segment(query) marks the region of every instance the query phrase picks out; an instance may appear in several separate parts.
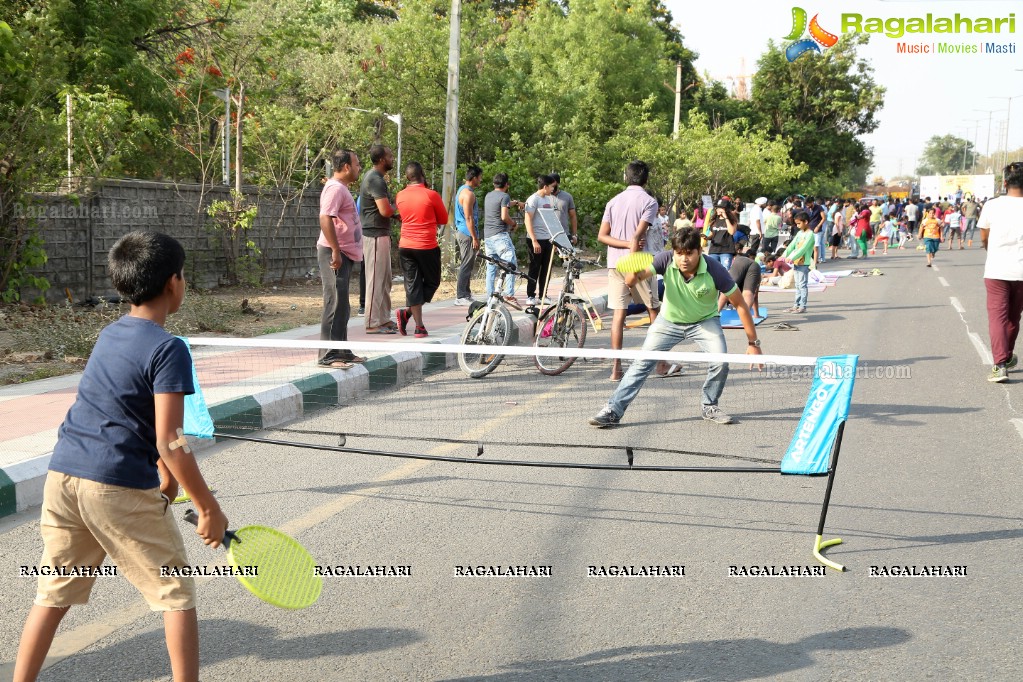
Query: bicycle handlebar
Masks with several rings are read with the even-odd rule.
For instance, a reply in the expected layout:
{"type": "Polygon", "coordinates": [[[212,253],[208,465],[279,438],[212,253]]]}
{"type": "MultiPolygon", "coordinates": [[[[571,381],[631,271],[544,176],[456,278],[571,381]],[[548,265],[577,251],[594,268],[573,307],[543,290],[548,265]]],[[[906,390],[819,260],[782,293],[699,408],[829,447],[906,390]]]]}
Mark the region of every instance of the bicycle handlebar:
{"type": "Polygon", "coordinates": [[[487,254],[481,252],[476,255],[484,260],[493,264],[505,272],[512,275],[532,280],[528,275],[517,270],[517,266],[498,258],[486,255],[487,254]]]}

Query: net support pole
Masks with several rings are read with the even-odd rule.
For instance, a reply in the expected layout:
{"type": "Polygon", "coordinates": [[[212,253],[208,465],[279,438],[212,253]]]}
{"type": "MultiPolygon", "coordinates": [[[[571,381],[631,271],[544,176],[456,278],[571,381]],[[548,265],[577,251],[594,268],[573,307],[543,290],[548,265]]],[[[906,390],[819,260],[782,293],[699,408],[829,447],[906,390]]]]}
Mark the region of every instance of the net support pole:
{"type": "Polygon", "coordinates": [[[840,538],[835,538],[825,541],[823,540],[824,528],[837,468],[837,464],[846,423],[844,420],[839,426],[829,465],[828,479],[815,540],[813,553],[815,558],[824,565],[840,572],[844,572],[845,566],[828,559],[823,555],[823,549],[843,543],[840,538]]]}

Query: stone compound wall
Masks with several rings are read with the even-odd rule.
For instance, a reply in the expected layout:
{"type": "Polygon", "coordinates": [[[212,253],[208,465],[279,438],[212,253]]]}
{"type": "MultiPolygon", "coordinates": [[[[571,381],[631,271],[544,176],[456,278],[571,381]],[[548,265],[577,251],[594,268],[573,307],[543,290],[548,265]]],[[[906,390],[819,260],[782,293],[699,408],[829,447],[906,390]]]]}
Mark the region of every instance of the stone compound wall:
{"type": "MultiPolygon", "coordinates": [[[[49,302],[65,301],[68,294],[77,302],[95,296],[110,296],[114,294],[106,272],[107,252],[121,235],[139,229],[163,232],[180,240],[189,256],[185,275],[196,287],[211,288],[224,283],[226,263],[218,234],[213,231],[206,209],[212,202],[230,199],[227,187],[193,185],[127,180],[105,180],[89,195],[80,195],[80,201],[74,202],[65,195],[49,194],[36,196],[38,203],[24,210],[36,218],[48,258],[47,265],[33,273],[47,278],[51,287],[45,294],[49,302]]],[[[265,265],[263,282],[274,282],[284,278],[305,277],[311,270],[318,277],[314,244],[319,233],[318,218],[319,187],[315,187],[286,203],[279,191],[244,187],[247,200],[258,204],[258,215],[248,235],[262,251],[265,265]]],[[[38,292],[24,291],[22,300],[32,300],[38,292]]]]}

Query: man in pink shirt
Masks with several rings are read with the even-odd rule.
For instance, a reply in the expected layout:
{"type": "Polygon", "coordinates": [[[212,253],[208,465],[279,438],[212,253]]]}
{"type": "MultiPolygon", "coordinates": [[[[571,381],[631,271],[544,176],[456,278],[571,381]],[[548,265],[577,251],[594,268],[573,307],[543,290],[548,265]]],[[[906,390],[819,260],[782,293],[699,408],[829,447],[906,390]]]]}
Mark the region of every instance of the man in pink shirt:
{"type": "MultiPolygon", "coordinates": [[[[648,308],[651,323],[656,318],[660,305],[657,293],[656,279],[651,287],[651,280],[639,281],[630,286],[625,283],[624,276],[615,269],[618,260],[629,253],[643,250],[646,231],[657,217],[658,205],[656,200],[645,188],[649,175],[649,168],[645,162],[633,161],[626,167],[624,177],[627,188],[607,203],[598,234],[598,242],[608,245],[608,306],[613,312],[611,332],[611,349],[622,349],[626,317],[630,301],[641,302],[648,308]]],[[[621,360],[614,360],[612,368],[611,381],[619,381],[623,375],[621,360]]]]}
{"type": "MultiPolygon", "coordinates": [[[[323,288],[324,306],[321,321],[320,340],[347,341],[347,326],[350,318],[349,283],[354,263],[363,261],[362,227],[356,206],[348,185],[358,180],[361,168],[357,155],[352,150],[337,150],[331,157],[334,172],[323,188],[320,199],[319,223],[321,231],[317,244],[317,257],[323,288]]],[[[347,369],[366,358],[356,356],[351,350],[331,349],[320,351],[319,365],[332,368],[347,369]]]]}

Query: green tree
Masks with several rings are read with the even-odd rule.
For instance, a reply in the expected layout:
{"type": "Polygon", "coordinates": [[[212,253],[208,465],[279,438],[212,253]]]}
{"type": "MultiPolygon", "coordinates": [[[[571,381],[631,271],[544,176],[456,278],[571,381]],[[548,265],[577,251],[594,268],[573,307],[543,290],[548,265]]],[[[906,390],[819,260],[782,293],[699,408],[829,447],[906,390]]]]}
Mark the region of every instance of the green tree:
{"type": "Polygon", "coordinates": [[[972,142],[954,135],[948,134],[943,136],[936,135],[931,137],[926,143],[916,171],[919,175],[943,175],[956,173],[972,167],[975,161],[975,153],[972,142]]]}
{"type": "Polygon", "coordinates": [[[0,297],[7,301],[20,299],[23,287],[43,291],[49,286],[45,280],[31,274],[31,270],[45,263],[45,252],[32,215],[32,192],[42,189],[54,190],[60,174],[60,155],[52,153],[61,131],[55,110],[57,104],[53,84],[59,87],[65,78],[66,69],[63,48],[56,33],[36,14],[26,18],[20,17],[13,25],[0,20],[0,139],[3,145],[0,149],[0,297]]]}
{"type": "Polygon", "coordinates": [[[862,167],[869,167],[872,153],[859,137],[876,129],[878,125],[876,114],[883,105],[885,89],[874,81],[872,65],[858,56],[857,48],[870,40],[867,34],[844,34],[835,46],[818,55],[809,55],[789,63],[784,55],[784,47],[769,41],[767,50],[758,62],[758,69],[753,78],[752,104],[757,120],[772,135],[779,135],[790,142],[793,162],[806,164],[807,170],[799,180],[800,186],[806,185],[819,175],[832,180],[848,178],[862,167]]]}

